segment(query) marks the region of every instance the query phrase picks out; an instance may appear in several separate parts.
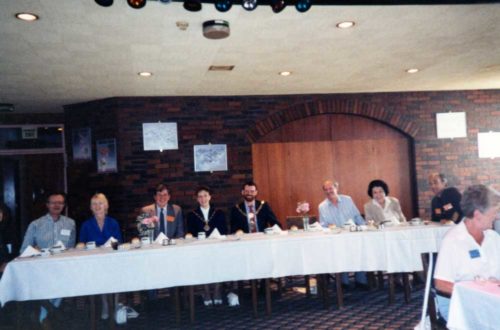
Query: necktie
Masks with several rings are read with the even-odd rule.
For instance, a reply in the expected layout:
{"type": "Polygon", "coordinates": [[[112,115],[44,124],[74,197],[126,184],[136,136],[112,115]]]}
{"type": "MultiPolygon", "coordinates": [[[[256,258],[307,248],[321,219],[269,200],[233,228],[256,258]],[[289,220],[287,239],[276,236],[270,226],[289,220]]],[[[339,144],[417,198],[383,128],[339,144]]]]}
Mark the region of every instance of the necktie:
{"type": "Polygon", "coordinates": [[[252,215],[252,218],[249,219],[249,229],[250,233],[255,233],[257,232],[256,223],[256,216],[254,212],[254,207],[253,205],[249,205],[248,207],[249,211],[252,215]]]}
{"type": "Polygon", "coordinates": [[[166,234],[165,231],[165,219],[164,215],[163,208],[161,208],[159,220],[160,222],[160,232],[164,232],[162,233],[166,234]]]}

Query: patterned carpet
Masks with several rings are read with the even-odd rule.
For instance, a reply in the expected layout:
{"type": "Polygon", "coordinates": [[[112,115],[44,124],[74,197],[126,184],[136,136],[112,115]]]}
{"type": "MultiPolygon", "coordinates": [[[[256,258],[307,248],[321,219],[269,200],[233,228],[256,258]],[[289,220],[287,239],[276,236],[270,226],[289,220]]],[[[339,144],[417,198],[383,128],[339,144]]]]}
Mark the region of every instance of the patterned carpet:
{"type": "MultiPolygon", "coordinates": [[[[196,320],[192,325],[189,321],[189,312],[186,307],[181,310],[181,324],[176,324],[175,313],[170,297],[166,296],[167,290],[160,292],[156,301],[140,303],[142,297],[147,297],[147,292],[127,294],[127,303],[140,313],[138,318],[129,320],[127,324],[114,327],[118,329],[295,329],[412,329],[419,322],[423,293],[423,285],[414,286],[411,303],[405,304],[402,290],[396,290],[396,302],[388,306],[387,289],[366,291],[352,289],[344,292],[344,308],[337,310],[334,284],[330,282],[330,296],[331,306],[326,310],[319,296],[313,295],[308,298],[300,287],[303,281],[300,277],[287,281],[280,297],[275,289],[272,294],[272,316],[266,316],[264,296],[259,294],[258,318],[253,317],[249,288],[245,287],[240,298],[241,307],[229,307],[225,305],[213,307],[204,307],[200,296],[196,296],[196,320]]],[[[90,329],[88,299],[80,298],[64,299],[59,319],[52,323],[52,329],[90,329]]],[[[21,329],[33,329],[40,328],[36,321],[34,302],[24,302],[22,306],[21,329]]],[[[16,303],[10,303],[0,311],[0,329],[16,329],[16,303]]],[[[97,320],[97,329],[109,329],[109,321],[97,320]]],[[[100,316],[100,309],[98,304],[97,315],[100,316]]]]}

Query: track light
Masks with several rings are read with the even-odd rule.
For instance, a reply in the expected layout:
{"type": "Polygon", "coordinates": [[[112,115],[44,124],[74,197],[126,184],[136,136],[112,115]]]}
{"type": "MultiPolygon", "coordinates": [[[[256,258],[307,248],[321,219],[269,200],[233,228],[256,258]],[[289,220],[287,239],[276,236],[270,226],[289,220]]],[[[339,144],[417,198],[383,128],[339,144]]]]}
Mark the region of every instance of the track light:
{"type": "Polygon", "coordinates": [[[278,13],[282,11],[286,6],[285,0],[272,0],[270,1],[272,10],[274,13],[278,13]]]}
{"type": "Polygon", "coordinates": [[[232,1],[230,0],[215,0],[215,7],[218,11],[223,12],[227,12],[232,6],[232,1]]]}
{"type": "Polygon", "coordinates": [[[108,7],[112,5],[113,4],[113,0],[95,0],[95,2],[101,6],[106,7],[108,7]]]}
{"type": "Polygon", "coordinates": [[[202,5],[200,1],[201,0],[185,0],[183,6],[186,10],[193,12],[201,11],[202,5]]]}
{"type": "Polygon", "coordinates": [[[298,11],[302,13],[307,11],[311,8],[312,2],[312,0],[297,0],[297,2],[295,6],[297,10],[298,11]]]}
{"type": "Polygon", "coordinates": [[[135,9],[139,9],[143,8],[146,4],[147,1],[145,0],[127,0],[127,2],[129,5],[131,7],[135,9]]]}
{"type": "Polygon", "coordinates": [[[250,11],[254,10],[257,6],[257,0],[243,0],[242,2],[242,6],[245,10],[250,11]]]}

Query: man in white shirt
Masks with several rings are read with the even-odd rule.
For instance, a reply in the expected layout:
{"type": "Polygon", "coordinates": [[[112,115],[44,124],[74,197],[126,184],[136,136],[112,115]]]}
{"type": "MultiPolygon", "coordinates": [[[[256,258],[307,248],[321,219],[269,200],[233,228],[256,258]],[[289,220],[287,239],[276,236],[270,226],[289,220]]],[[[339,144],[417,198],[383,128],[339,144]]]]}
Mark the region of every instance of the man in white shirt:
{"type": "MultiPolygon", "coordinates": [[[[352,220],[357,225],[363,225],[365,222],[350,196],[337,194],[339,185],[337,181],[328,180],[323,183],[322,187],[326,198],[324,201],[319,204],[318,208],[320,220],[320,224],[324,227],[334,224],[338,227],[341,227],[352,220]]],[[[365,272],[356,272],[355,274],[356,286],[362,289],[368,289],[366,274],[365,272]]],[[[349,280],[348,273],[342,273],[342,284],[345,288],[349,288],[349,280]]]]}
{"type": "Polygon", "coordinates": [[[500,279],[500,236],[492,228],[493,222],[497,218],[500,207],[500,195],[484,185],[473,185],[465,191],[461,203],[461,207],[465,217],[463,221],[449,231],[443,239],[438,256],[434,276],[435,286],[438,292],[438,309],[443,318],[448,319],[449,298],[453,292],[454,282],[473,280],[477,275],[485,278],[494,277],[500,279]]]}

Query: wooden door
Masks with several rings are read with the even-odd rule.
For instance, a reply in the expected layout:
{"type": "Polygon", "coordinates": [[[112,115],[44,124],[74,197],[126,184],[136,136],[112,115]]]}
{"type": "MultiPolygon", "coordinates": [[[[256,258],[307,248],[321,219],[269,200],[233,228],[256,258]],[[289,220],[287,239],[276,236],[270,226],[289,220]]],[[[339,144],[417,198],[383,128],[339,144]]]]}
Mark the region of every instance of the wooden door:
{"type": "Polygon", "coordinates": [[[298,201],[307,200],[311,205],[311,215],[317,215],[317,206],[324,198],[321,184],[328,179],[337,180],[340,184],[340,193],[351,196],[362,214],[363,206],[369,199],[366,188],[372,179],[383,179],[389,186],[391,195],[400,200],[404,214],[410,219],[416,213],[413,192],[411,140],[400,132],[382,123],[359,116],[330,114],[306,118],[287,124],[265,136],[262,140],[252,145],[253,175],[259,189],[259,198],[268,200],[283,225],[287,216],[296,215],[295,209],[298,201]]]}

